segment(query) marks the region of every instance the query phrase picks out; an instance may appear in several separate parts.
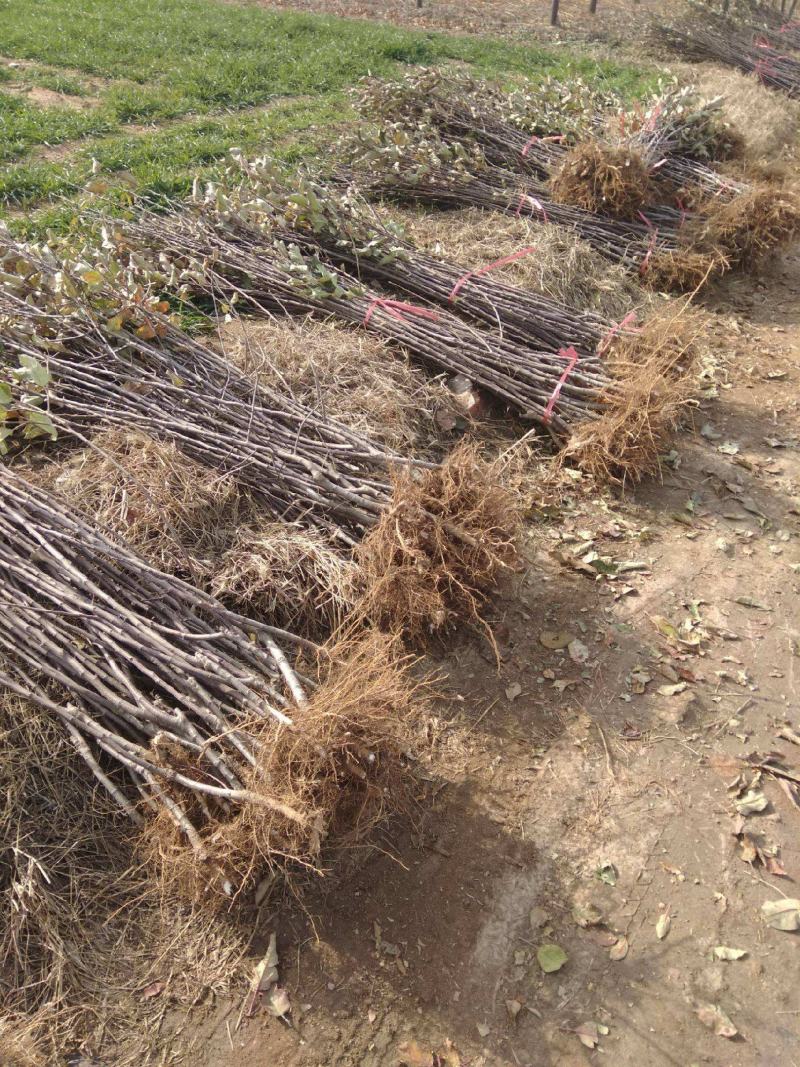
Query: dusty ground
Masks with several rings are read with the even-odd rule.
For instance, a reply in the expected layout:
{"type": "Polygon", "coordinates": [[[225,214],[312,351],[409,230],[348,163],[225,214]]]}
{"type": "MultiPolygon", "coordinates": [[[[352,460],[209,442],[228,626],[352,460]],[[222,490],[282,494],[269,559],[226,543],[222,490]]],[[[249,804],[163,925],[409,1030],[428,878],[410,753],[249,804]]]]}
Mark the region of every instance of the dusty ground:
{"type": "Polygon", "coordinates": [[[733,278],[711,298],[720,334],[733,339],[733,360],[718,373],[718,395],[698,409],[695,434],[682,434],[664,483],[648,485],[625,497],[583,497],[578,488],[560,510],[534,523],[525,568],[491,619],[503,658],[499,674],[485,639],[464,635],[444,663],[456,697],[428,724],[431,748],[419,825],[389,832],[374,851],[307,901],[308,913],[285,906],[266,926],[277,931],[281,978],[293,1005],[291,1026],[259,1013],[236,1028],[242,1002],[213,1005],[190,1025],[197,1042],[190,1061],[210,1067],[392,1067],[396,1065],[573,1065],[607,1058],[620,1065],[789,1065],[800,1062],[800,986],[795,979],[799,934],[768,928],[759,913],[763,902],[798,896],[800,808],[770,773],[754,785],[769,802],[764,811],[737,818],[736,800],[754,775],[742,758],[775,750],[800,782],[800,746],[776,735],[788,725],[799,731],[800,566],[800,261],[795,254],[761,279],[733,278]],[[536,953],[542,944],[558,944],[568,957],[560,971],[543,974],[536,953]],[[717,1007],[737,1029],[736,1037],[718,1036],[697,1014],[726,1029],[717,1007]],[[592,577],[572,565],[579,561],[618,573],[592,577]],[[716,946],[746,951],[738,960],[715,959],[716,946]]]}

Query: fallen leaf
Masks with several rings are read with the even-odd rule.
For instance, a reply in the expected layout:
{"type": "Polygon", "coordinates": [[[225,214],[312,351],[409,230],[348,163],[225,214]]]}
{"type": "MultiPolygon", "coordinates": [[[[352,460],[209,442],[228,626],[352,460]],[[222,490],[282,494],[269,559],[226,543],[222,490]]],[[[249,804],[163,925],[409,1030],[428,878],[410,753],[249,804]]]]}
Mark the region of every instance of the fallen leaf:
{"type": "Polygon", "coordinates": [[[268,993],[265,1001],[268,1012],[275,1017],[283,1017],[289,1013],[291,1009],[290,1001],[286,990],[275,986],[268,993]]]}
{"type": "Polygon", "coordinates": [[[676,627],[665,618],[657,615],[652,617],[652,621],[659,633],[670,641],[676,644],[679,642],[679,635],[676,627]]]}
{"type": "Polygon", "coordinates": [[[546,648],[552,650],[560,650],[566,648],[573,639],[573,635],[565,631],[546,631],[539,633],[539,642],[546,648]]]}
{"type": "Polygon", "coordinates": [[[761,907],[762,915],[767,925],[775,929],[788,932],[800,929],[800,899],[784,898],[779,900],[765,902],[761,907]]]}
{"type": "Polygon", "coordinates": [[[715,958],[720,960],[731,961],[739,960],[747,955],[746,950],[732,948],[725,946],[717,946],[713,949],[715,958]]]}
{"type": "Polygon", "coordinates": [[[609,951],[609,958],[613,961],[621,961],[627,956],[629,949],[629,942],[624,935],[619,937],[615,943],[611,947],[609,951]]]}
{"type": "Polygon", "coordinates": [[[658,687],[658,694],[662,696],[669,697],[677,695],[683,692],[687,689],[687,682],[680,682],[673,685],[663,685],[658,687]]]}
{"type": "Polygon", "coordinates": [[[515,1021],[522,1008],[522,1004],[518,1000],[512,999],[507,999],[505,1003],[508,1014],[511,1020],[515,1021]]]}
{"type": "Polygon", "coordinates": [[[520,683],[514,682],[505,691],[506,698],[510,701],[512,701],[518,697],[522,692],[522,687],[520,683]]]}
{"type": "Polygon", "coordinates": [[[767,807],[769,802],[762,791],[754,789],[750,789],[741,797],[735,800],[734,803],[737,810],[741,815],[749,815],[763,811],[767,807]]]}
{"type": "Polygon", "coordinates": [[[615,886],[617,882],[618,873],[616,867],[611,862],[605,862],[600,865],[596,872],[598,878],[608,885],[615,886]]]}
{"type": "Polygon", "coordinates": [[[578,926],[585,928],[602,923],[603,917],[600,911],[594,905],[590,904],[577,904],[573,907],[572,914],[574,920],[578,926]]]}
{"type": "Polygon", "coordinates": [[[694,1010],[701,1022],[718,1036],[729,1038],[737,1037],[738,1031],[728,1016],[716,1005],[708,1003],[702,1003],[694,1010]]]}
{"type": "Polygon", "coordinates": [[[589,659],[590,655],[588,647],[578,639],[571,640],[567,647],[570,658],[577,664],[581,665],[586,663],[589,659]]]}
{"type": "Polygon", "coordinates": [[[598,1045],[600,1038],[600,1031],[598,1025],[591,1020],[578,1026],[574,1032],[584,1046],[593,1050],[598,1045]]]}
{"type": "Polygon", "coordinates": [[[434,1067],[434,1053],[424,1050],[414,1039],[399,1046],[399,1051],[401,1058],[399,1062],[400,1067],[434,1067]]]}
{"type": "Polygon", "coordinates": [[[142,999],[149,999],[160,995],[166,987],[166,983],[162,981],[155,981],[148,985],[142,992],[142,999]]]}
{"type": "Polygon", "coordinates": [[[736,442],[728,441],[717,447],[717,451],[726,455],[737,455],[740,451],[740,447],[736,442]]]}
{"type": "Polygon", "coordinates": [[[764,867],[768,874],[778,877],[789,877],[787,872],[783,867],[779,860],[774,856],[766,855],[763,857],[764,867]]]}
{"type": "Polygon", "coordinates": [[[767,612],[772,611],[772,608],[748,596],[740,596],[735,598],[735,603],[739,604],[746,607],[767,612]]]}
{"type": "Polygon", "coordinates": [[[790,782],[782,778],[778,779],[778,783],[794,806],[800,809],[800,796],[798,793],[797,787],[790,782]]]}
{"type": "Polygon", "coordinates": [[[490,1027],[485,1023],[479,1023],[476,1027],[479,1035],[483,1038],[487,1037],[490,1032],[490,1027]]]}
{"type": "Polygon", "coordinates": [[[561,969],[567,961],[568,957],[565,951],[558,944],[542,944],[537,950],[537,961],[541,969],[545,973],[552,973],[561,969]]]}
{"type": "Polygon", "coordinates": [[[663,940],[669,932],[671,927],[671,920],[669,910],[665,910],[659,917],[656,923],[656,935],[659,940],[663,940]]]}
{"type": "Polygon", "coordinates": [[[245,1016],[250,1017],[266,992],[278,981],[278,965],[279,961],[276,944],[276,935],[273,931],[270,937],[267,949],[261,960],[256,964],[244,1012],[245,1016]]]}

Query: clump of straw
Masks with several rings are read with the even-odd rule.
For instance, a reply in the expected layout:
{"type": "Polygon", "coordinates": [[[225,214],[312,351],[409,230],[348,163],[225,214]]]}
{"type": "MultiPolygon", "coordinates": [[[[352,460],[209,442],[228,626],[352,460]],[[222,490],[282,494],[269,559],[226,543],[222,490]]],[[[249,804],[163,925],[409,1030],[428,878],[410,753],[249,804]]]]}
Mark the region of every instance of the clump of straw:
{"type": "Polygon", "coordinates": [[[668,306],[651,315],[638,333],[625,335],[615,340],[607,362],[615,380],[603,399],[604,407],[599,415],[574,427],[570,440],[562,452],[562,459],[573,462],[599,482],[635,482],[659,470],[660,460],[670,436],[696,394],[705,319],[697,313],[668,306]]]}
{"type": "Polygon", "coordinates": [[[236,320],[220,328],[220,338],[226,357],[253,380],[272,389],[286,387],[299,402],[399,452],[427,446],[436,434],[434,416],[438,409],[449,404],[449,393],[377,336],[326,321],[319,322],[309,317],[298,321],[290,318],[236,320]]]}
{"type": "Polygon", "coordinates": [[[476,445],[466,442],[453,451],[440,467],[416,476],[406,470],[395,473],[393,502],[361,545],[357,556],[365,572],[367,591],[359,609],[391,632],[403,632],[416,641],[445,628],[458,616],[480,620],[480,610],[489,589],[516,565],[520,519],[517,500],[501,483],[491,465],[480,459],[476,445]]]}
{"type": "Polygon", "coordinates": [[[319,872],[336,851],[348,849],[363,841],[380,820],[405,808],[408,801],[401,760],[413,742],[414,722],[426,700],[424,683],[414,679],[414,660],[403,653],[398,638],[371,630],[334,641],[323,653],[316,671],[321,682],[310,701],[293,711],[294,728],[271,724],[261,727],[262,751],[246,783],[251,792],[280,800],[268,808],[245,802],[230,818],[218,817],[201,833],[202,850],[190,849],[170,819],[160,816],[149,824],[141,843],[146,859],[158,869],[161,882],[172,892],[218,910],[270,878],[293,879],[303,873],[319,872]]]}
{"type": "Polygon", "coordinates": [[[594,141],[586,141],[570,150],[551,179],[550,187],[553,200],[559,203],[574,205],[590,212],[625,219],[633,219],[648,201],[653,190],[649,168],[639,153],[629,147],[607,145],[594,141]]]}
{"type": "Polygon", "coordinates": [[[244,509],[234,480],[186,458],[173,441],[158,440],[141,431],[110,428],[97,433],[88,446],[61,463],[43,464],[34,470],[32,480],[53,490],[118,541],[128,545],[155,566],[173,573],[201,576],[205,568],[202,561],[218,552],[227,543],[244,509]]]}
{"type": "Polygon", "coordinates": [[[534,252],[497,269],[491,275],[510,284],[536,292],[573,307],[592,311],[611,321],[618,321],[632,308],[648,300],[647,296],[621,265],[611,263],[566,227],[498,214],[475,208],[446,211],[383,209],[390,219],[400,223],[418,246],[447,260],[479,267],[514,253],[526,246],[533,246],[534,252]]]}
{"type": "Polygon", "coordinates": [[[66,1052],[79,1048],[116,1067],[139,1067],[154,1055],[167,1056],[172,1042],[157,1024],[166,998],[187,1008],[201,986],[223,996],[242,975],[241,960],[249,937],[227,919],[215,918],[160,894],[151,875],[136,857],[131,826],[102,790],[51,714],[5,691],[0,693],[0,936],[0,995],[5,1013],[0,1019],[0,1062],[6,1067],[37,1067],[62,1062],[66,1052]],[[164,996],[145,998],[141,992],[155,981],[164,983],[164,996]]]}
{"type": "Polygon", "coordinates": [[[262,522],[248,523],[237,530],[227,550],[218,558],[210,578],[210,590],[213,595],[251,616],[276,623],[289,630],[315,636],[337,629],[358,599],[362,583],[359,568],[350,555],[341,549],[336,549],[317,531],[304,529],[297,524],[262,522]]]}

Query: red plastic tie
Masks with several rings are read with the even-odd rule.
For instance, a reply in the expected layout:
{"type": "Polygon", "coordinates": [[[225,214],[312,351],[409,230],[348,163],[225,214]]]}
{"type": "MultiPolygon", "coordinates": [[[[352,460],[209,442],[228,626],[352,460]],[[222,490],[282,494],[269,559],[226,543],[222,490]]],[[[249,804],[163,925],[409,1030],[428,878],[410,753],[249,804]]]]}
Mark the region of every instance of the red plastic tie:
{"type": "Polygon", "coordinates": [[[637,211],[637,215],[641,220],[649,229],[653,230],[654,226],[647,216],[641,211],[637,211]]]}
{"type": "Polygon", "coordinates": [[[568,360],[568,363],[558,381],[550,397],[546,406],[543,418],[545,423],[550,423],[554,407],[564,385],[579,360],[579,356],[574,347],[570,346],[569,348],[560,348],[558,355],[568,360]]]}
{"type": "MultiPolygon", "coordinates": [[[[614,324],[602,340],[597,349],[597,354],[602,355],[606,351],[614,337],[631,323],[637,320],[637,315],[635,311],[631,311],[619,322],[614,324]]],[[[638,329],[631,332],[642,332],[638,329]]]]}
{"type": "Polygon", "coordinates": [[[519,218],[524,204],[527,200],[532,208],[536,208],[541,214],[545,223],[549,222],[546,210],[541,202],[537,199],[523,192],[520,196],[519,202],[515,214],[519,218]]]}
{"type": "Polygon", "coordinates": [[[503,257],[476,270],[467,272],[458,279],[450,293],[448,299],[450,303],[454,302],[459,291],[470,278],[480,276],[502,266],[507,265],[520,259],[530,254],[535,250],[535,246],[527,246],[508,256],[503,257]]]}
{"type": "Polygon", "coordinates": [[[679,229],[681,229],[686,221],[687,213],[684,203],[681,198],[676,198],[676,202],[678,207],[680,211],[680,216],[679,229]]]}
{"type": "Polygon", "coordinates": [[[368,325],[376,307],[380,307],[395,319],[402,321],[406,314],[437,321],[440,315],[425,308],[412,304],[379,297],[374,297],[371,302],[364,316],[363,325],[368,325]]]}
{"type": "Polygon", "coordinates": [[[522,158],[527,156],[531,148],[537,141],[548,142],[560,142],[565,140],[566,135],[563,134],[559,135],[553,135],[542,137],[535,135],[531,136],[531,137],[521,151],[522,158]]]}

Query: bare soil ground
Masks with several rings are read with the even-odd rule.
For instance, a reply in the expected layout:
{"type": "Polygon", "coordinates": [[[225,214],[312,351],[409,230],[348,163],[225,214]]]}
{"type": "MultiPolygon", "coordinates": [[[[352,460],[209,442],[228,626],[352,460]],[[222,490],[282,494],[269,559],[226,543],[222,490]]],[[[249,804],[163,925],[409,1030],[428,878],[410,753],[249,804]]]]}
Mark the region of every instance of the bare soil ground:
{"type": "Polygon", "coordinates": [[[267,923],[279,933],[280,977],[294,1005],[290,1025],[259,1013],[237,1026],[242,1001],[211,1005],[191,1022],[193,1063],[216,1067],[393,1067],[397,1065],[573,1065],[591,1063],[604,1051],[619,1065],[789,1065],[800,1061],[800,986],[795,979],[799,934],[767,928],[760,914],[762,902],[798,896],[800,810],[771,774],[757,784],[769,803],[761,813],[738,817],[733,788],[747,755],[779,751],[791,773],[800,777],[800,747],[776,735],[788,725],[799,731],[800,545],[800,259],[794,254],[761,278],[731,278],[709,301],[734,358],[718,375],[719,395],[696,412],[696,431],[678,439],[673,468],[662,481],[626,494],[586,495],[577,485],[562,504],[532,524],[526,564],[491,618],[501,657],[500,671],[485,637],[464,634],[440,661],[452,693],[426,725],[431,757],[422,771],[420,816],[413,828],[398,827],[298,908],[286,906],[267,923]],[[558,972],[544,974],[536,958],[542,944],[560,945],[568,959],[558,972]],[[594,552],[615,562],[598,578],[576,568],[594,552]],[[593,1052],[575,1031],[586,1024],[598,1024],[599,1044],[593,1052]],[[734,1024],[735,1038],[714,1033],[716,1007],[734,1024]],[[746,951],[739,960],[716,959],[717,945],[746,951]]]}

